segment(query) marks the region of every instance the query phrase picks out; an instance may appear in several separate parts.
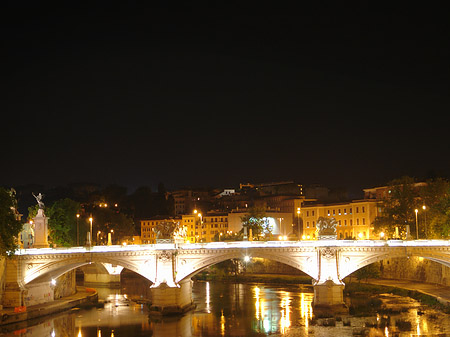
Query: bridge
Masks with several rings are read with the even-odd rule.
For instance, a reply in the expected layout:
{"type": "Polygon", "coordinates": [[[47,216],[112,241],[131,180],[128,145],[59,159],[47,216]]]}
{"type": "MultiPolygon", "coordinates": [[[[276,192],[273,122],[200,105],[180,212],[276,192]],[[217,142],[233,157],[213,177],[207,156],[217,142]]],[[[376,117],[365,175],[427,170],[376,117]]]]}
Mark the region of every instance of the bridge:
{"type": "Polygon", "coordinates": [[[7,283],[16,280],[18,287],[22,290],[35,283],[52,282],[66,272],[90,263],[105,264],[112,273],[115,266],[126,268],[139,274],[151,281],[153,309],[163,314],[185,310],[192,305],[192,284],[191,277],[210,266],[232,258],[256,257],[269,259],[289,265],[302,271],[311,276],[314,289],[314,306],[337,307],[343,306],[343,290],[345,286],[343,279],[355,271],[367,265],[388,258],[417,256],[450,266],[450,241],[440,240],[422,240],[412,241],[390,240],[319,240],[315,241],[284,241],[252,242],[248,241],[228,242],[217,242],[201,244],[168,244],[82,247],[64,248],[42,248],[18,250],[15,257],[7,264],[7,283]]]}

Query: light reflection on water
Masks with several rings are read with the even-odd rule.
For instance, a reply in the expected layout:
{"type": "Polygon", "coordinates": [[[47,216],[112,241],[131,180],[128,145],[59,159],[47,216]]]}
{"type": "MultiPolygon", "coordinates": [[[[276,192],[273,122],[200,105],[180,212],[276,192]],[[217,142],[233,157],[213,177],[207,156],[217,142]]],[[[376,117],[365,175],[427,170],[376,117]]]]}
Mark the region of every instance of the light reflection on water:
{"type": "MultiPolygon", "coordinates": [[[[193,297],[198,307],[180,318],[148,319],[146,305],[136,304],[128,298],[135,298],[139,293],[136,286],[136,293],[120,294],[120,289],[101,289],[100,296],[109,301],[103,309],[73,310],[62,314],[41,319],[32,326],[19,326],[8,331],[0,330],[0,335],[4,332],[6,336],[72,336],[83,337],[186,336],[280,336],[352,336],[363,329],[373,336],[402,336],[440,334],[444,336],[450,329],[450,316],[428,310],[425,314],[414,300],[398,298],[392,295],[386,296],[386,300],[393,306],[403,305],[411,310],[391,317],[389,325],[378,328],[363,328],[368,322],[379,323],[387,318],[382,315],[371,317],[346,317],[336,322],[336,326],[330,327],[321,326],[321,319],[312,324],[313,315],[312,304],[313,297],[312,288],[292,285],[287,286],[260,284],[234,284],[215,282],[194,282],[193,297]],[[411,321],[411,331],[401,331],[395,327],[397,321],[406,320],[411,321]],[[439,318],[430,316],[430,312],[439,318]],[[350,322],[350,327],[343,324],[350,322]]],[[[131,288],[128,284],[127,291],[131,288]]]]}

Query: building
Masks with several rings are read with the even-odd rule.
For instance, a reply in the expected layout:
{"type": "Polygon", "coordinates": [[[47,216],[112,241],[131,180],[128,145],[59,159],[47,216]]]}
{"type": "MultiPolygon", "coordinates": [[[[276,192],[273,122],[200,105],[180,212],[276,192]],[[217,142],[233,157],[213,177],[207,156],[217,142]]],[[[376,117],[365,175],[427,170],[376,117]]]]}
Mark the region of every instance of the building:
{"type": "Polygon", "coordinates": [[[315,226],[319,217],[332,217],[336,219],[337,223],[337,239],[353,238],[358,239],[372,239],[373,223],[380,211],[377,200],[362,199],[364,200],[355,200],[345,203],[321,204],[305,204],[301,209],[301,216],[303,228],[302,239],[317,239],[316,226],[315,226]]]}
{"type": "Polygon", "coordinates": [[[199,242],[200,235],[200,232],[199,225],[201,221],[199,216],[197,215],[199,214],[183,214],[181,218],[181,225],[186,231],[186,240],[192,243],[199,242]]]}
{"type": "Polygon", "coordinates": [[[175,218],[171,217],[158,216],[148,219],[140,220],[141,233],[141,237],[140,237],[142,245],[143,244],[155,244],[156,242],[156,234],[154,230],[153,229],[160,223],[170,221],[180,221],[180,219],[175,218]]]}
{"type": "Polygon", "coordinates": [[[230,234],[228,222],[228,213],[222,212],[216,212],[203,215],[199,213],[190,215],[182,215],[182,225],[186,230],[186,237],[188,241],[192,243],[199,242],[210,242],[215,241],[215,235],[220,241],[220,237],[226,234],[230,234]]]}
{"type": "Polygon", "coordinates": [[[195,209],[207,209],[211,201],[211,193],[209,190],[201,189],[185,189],[181,190],[174,191],[170,193],[174,200],[174,210],[176,215],[187,214],[191,212],[195,209]]]}
{"type": "MultiPolygon", "coordinates": [[[[363,189],[364,193],[364,198],[367,199],[373,199],[380,200],[388,198],[390,193],[391,193],[390,186],[379,186],[381,187],[376,187],[363,189]]],[[[419,189],[424,187],[428,184],[425,182],[417,182],[411,185],[415,189],[419,189]]]]}

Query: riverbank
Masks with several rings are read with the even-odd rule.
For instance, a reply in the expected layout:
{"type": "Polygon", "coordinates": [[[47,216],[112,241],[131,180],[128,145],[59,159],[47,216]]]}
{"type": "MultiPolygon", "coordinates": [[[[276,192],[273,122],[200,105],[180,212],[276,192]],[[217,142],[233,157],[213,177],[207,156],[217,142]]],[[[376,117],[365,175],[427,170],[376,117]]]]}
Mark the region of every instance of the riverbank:
{"type": "Polygon", "coordinates": [[[25,312],[15,312],[13,308],[5,308],[0,311],[0,326],[11,324],[15,324],[23,321],[33,319],[67,310],[80,305],[91,303],[96,303],[98,299],[98,295],[95,289],[82,287],[77,286],[77,291],[75,294],[58,299],[51,302],[27,307],[25,312]]]}
{"type": "Polygon", "coordinates": [[[369,279],[366,281],[361,281],[361,284],[367,284],[377,286],[401,289],[405,291],[397,295],[412,297],[426,304],[433,306],[439,304],[443,307],[440,308],[450,312],[450,286],[445,286],[437,284],[427,283],[423,283],[405,280],[389,279],[369,279]],[[434,298],[436,302],[430,301],[428,297],[434,298]],[[421,296],[413,292],[416,292],[424,296],[421,296]]]}

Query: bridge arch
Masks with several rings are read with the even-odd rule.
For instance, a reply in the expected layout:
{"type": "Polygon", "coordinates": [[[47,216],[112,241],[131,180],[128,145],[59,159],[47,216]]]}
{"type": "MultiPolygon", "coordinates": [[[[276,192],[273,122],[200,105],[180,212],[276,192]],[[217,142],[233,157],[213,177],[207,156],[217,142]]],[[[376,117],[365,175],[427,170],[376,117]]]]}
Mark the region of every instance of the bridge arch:
{"type": "Polygon", "coordinates": [[[96,263],[100,264],[107,263],[120,266],[128,269],[154,282],[154,274],[149,272],[148,268],[142,268],[142,264],[138,261],[128,260],[125,258],[121,258],[98,255],[94,255],[87,258],[82,255],[78,256],[71,256],[60,259],[55,259],[46,263],[30,263],[24,262],[25,264],[23,271],[24,278],[23,279],[23,284],[25,285],[33,281],[38,282],[48,282],[72,270],[87,264],[96,263]]]}
{"type": "Polygon", "coordinates": [[[450,252],[448,247],[440,248],[433,247],[427,248],[411,248],[399,247],[397,248],[392,248],[389,250],[372,252],[359,259],[354,259],[344,254],[343,258],[344,262],[340,270],[340,277],[342,279],[354,272],[370,264],[392,258],[398,258],[421,257],[444,265],[450,268],[450,252]],[[345,263],[346,259],[349,262],[353,260],[353,263],[345,263]]]}
{"type": "Polygon", "coordinates": [[[180,264],[181,268],[178,269],[176,275],[176,282],[178,283],[190,278],[207,268],[211,266],[230,259],[242,259],[247,255],[252,258],[262,258],[282,263],[297,269],[305,273],[315,279],[317,278],[317,268],[312,268],[315,266],[311,263],[311,256],[294,258],[290,255],[286,254],[286,252],[272,252],[262,249],[252,248],[243,252],[242,249],[230,250],[228,249],[222,253],[212,255],[207,255],[192,262],[183,269],[183,260],[180,264]]]}

